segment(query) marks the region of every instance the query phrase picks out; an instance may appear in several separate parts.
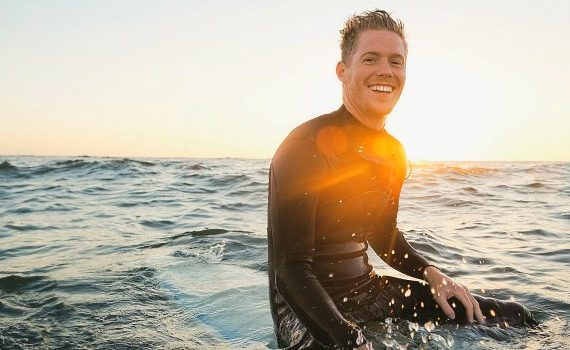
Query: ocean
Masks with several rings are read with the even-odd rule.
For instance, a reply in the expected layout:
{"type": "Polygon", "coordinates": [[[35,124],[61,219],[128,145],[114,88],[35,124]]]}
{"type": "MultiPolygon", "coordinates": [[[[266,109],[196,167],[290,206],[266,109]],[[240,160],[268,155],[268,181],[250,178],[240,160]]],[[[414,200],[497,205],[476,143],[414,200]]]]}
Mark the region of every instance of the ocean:
{"type": "MultiPolygon", "coordinates": [[[[179,159],[67,157],[0,157],[0,349],[255,349],[276,348],[268,302],[267,275],[266,213],[269,160],[233,159],[179,159]]],[[[570,162],[440,162],[412,164],[400,201],[399,225],[412,245],[445,272],[470,287],[475,294],[517,300],[531,309],[541,324],[539,328],[440,325],[434,327],[390,320],[368,325],[365,331],[377,349],[570,349],[570,297],[568,280],[570,261],[570,162]]],[[[398,275],[372,253],[371,262],[379,273],[398,275]]]]}

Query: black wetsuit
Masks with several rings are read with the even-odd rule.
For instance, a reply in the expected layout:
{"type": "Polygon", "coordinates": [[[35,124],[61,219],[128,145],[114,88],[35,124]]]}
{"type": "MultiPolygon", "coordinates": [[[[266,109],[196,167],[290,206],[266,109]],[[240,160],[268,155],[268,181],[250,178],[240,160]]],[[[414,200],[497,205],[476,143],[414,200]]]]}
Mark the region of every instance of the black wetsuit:
{"type": "MultiPolygon", "coordinates": [[[[403,148],[399,142],[385,131],[377,131],[366,127],[358,121],[342,106],[338,111],[311,120],[294,129],[279,147],[272,161],[269,179],[268,236],[270,304],[279,347],[306,348],[352,348],[366,342],[359,327],[366,322],[392,317],[421,322],[431,320],[443,322],[448,320],[432,298],[429,286],[420,282],[376,275],[368,261],[367,251],[368,245],[390,266],[407,275],[420,279],[429,263],[408,244],[396,224],[400,191],[406,174],[407,162],[403,148]]],[[[514,325],[527,323],[533,317],[519,304],[476,296],[484,313],[488,318],[514,325]]],[[[465,322],[465,311],[460,302],[453,300],[457,322],[465,322]]]]}

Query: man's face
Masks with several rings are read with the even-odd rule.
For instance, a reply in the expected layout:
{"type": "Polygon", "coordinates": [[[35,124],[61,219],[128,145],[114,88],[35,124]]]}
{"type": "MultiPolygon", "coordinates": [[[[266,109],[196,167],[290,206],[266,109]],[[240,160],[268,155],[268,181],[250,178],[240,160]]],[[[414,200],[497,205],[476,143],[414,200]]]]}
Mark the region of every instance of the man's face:
{"type": "Polygon", "coordinates": [[[343,99],[348,108],[366,119],[373,119],[383,117],[391,112],[400,97],[406,79],[406,56],[404,42],[396,33],[385,30],[367,30],[359,34],[352,56],[348,62],[340,62],[337,66],[337,74],[343,85],[343,99]]]}

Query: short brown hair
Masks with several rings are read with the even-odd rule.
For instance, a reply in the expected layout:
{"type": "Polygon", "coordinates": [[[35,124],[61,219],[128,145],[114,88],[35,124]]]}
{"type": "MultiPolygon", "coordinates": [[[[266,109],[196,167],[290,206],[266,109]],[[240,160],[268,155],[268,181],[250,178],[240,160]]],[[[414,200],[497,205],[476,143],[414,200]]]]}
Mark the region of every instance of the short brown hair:
{"type": "Polygon", "coordinates": [[[407,54],[407,44],[403,21],[392,18],[388,12],[376,9],[372,11],[365,11],[358,15],[351,16],[346,22],[344,28],[340,30],[341,38],[340,42],[341,54],[341,58],[343,62],[348,62],[356,46],[359,34],[360,33],[366,30],[387,30],[395,33],[403,39],[406,56],[407,54]]]}

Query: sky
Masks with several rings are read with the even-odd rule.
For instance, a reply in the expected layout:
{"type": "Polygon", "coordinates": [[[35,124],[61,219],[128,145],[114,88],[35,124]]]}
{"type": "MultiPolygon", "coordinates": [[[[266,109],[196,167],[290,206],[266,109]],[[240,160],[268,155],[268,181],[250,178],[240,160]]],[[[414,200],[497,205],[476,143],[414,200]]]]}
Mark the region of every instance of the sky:
{"type": "Polygon", "coordinates": [[[337,109],[341,104],[341,86],[334,72],[339,56],[339,31],[349,15],[376,8],[386,9],[406,24],[409,46],[406,87],[396,108],[388,117],[387,130],[403,143],[411,161],[463,160],[570,161],[570,29],[570,2],[564,0],[526,1],[274,1],[270,0],[214,1],[158,1],[138,0],[96,1],[15,1],[0,0],[0,155],[33,155],[145,157],[224,157],[269,158],[289,131],[304,121],[337,109]]]}

